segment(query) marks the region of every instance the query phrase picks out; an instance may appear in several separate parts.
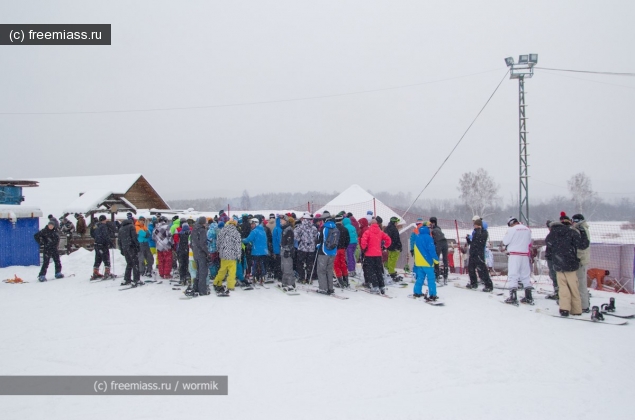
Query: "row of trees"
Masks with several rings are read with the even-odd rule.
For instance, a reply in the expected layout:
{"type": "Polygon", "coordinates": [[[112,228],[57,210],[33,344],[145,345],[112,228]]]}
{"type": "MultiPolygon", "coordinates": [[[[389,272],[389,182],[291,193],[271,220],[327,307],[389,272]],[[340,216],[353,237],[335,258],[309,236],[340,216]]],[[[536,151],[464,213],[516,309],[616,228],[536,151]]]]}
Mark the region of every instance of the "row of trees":
{"type": "MultiPolygon", "coordinates": [[[[505,204],[499,194],[499,187],[485,169],[479,169],[475,172],[462,173],[458,187],[459,199],[424,199],[412,206],[410,212],[424,216],[434,215],[440,219],[462,220],[469,221],[475,213],[495,224],[504,224],[509,216],[518,214],[518,204],[517,197],[513,197],[505,204]]],[[[585,173],[578,173],[568,180],[569,197],[557,196],[539,202],[531,200],[529,212],[532,225],[542,225],[547,220],[557,219],[561,210],[571,214],[582,213],[589,220],[635,221],[635,201],[626,198],[610,203],[603,201],[593,189],[591,179],[585,173]]],[[[327,203],[336,196],[338,192],[326,193],[313,191],[305,193],[271,193],[252,196],[245,190],[241,196],[236,198],[218,197],[210,199],[173,200],[169,202],[171,208],[181,209],[194,208],[201,211],[216,211],[227,208],[228,203],[232,209],[245,210],[303,209],[307,201],[319,205],[327,203]]],[[[386,204],[397,209],[407,209],[413,201],[412,193],[380,191],[372,194],[386,204]]]]}

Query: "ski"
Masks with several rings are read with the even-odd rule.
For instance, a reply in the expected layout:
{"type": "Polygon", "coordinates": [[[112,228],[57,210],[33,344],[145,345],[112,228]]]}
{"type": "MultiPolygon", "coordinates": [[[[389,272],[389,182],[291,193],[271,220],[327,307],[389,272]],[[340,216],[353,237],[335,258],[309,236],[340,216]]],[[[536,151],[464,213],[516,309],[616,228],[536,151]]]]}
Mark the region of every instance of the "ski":
{"type": "Polygon", "coordinates": [[[109,275],[108,277],[104,277],[93,280],[90,280],[89,278],[90,283],[98,283],[103,281],[112,280],[119,278],[119,276],[117,275],[109,275]]]}
{"type": "Polygon", "coordinates": [[[128,290],[130,289],[134,289],[144,285],[146,283],[140,283],[142,284],[134,285],[130,285],[130,286],[118,289],[120,291],[128,290]]]}
{"type": "Polygon", "coordinates": [[[553,312],[548,309],[538,308],[534,311],[536,312],[548,316],[564,319],[568,319],[572,320],[581,321],[591,322],[597,324],[621,325],[625,325],[629,322],[625,319],[613,317],[602,320],[592,320],[590,314],[584,314],[577,316],[570,315],[566,317],[561,316],[558,312],[553,312]]]}
{"type": "Polygon", "coordinates": [[[331,294],[320,293],[317,288],[315,288],[304,286],[305,287],[300,287],[300,290],[305,290],[308,294],[308,292],[312,292],[326,297],[330,297],[335,298],[341,300],[346,300],[350,298],[344,296],[333,293],[331,294]]]}
{"type": "Polygon", "coordinates": [[[393,296],[385,295],[387,294],[376,293],[372,293],[371,290],[363,287],[357,289],[360,290],[369,294],[390,299],[393,299],[393,296]]]}
{"type": "Polygon", "coordinates": [[[464,285],[458,283],[454,283],[454,286],[458,288],[476,292],[479,292],[491,295],[501,296],[505,293],[501,292],[497,292],[495,294],[492,290],[492,292],[482,292],[482,290],[480,289],[476,289],[468,288],[464,285]]]}
{"type": "Polygon", "coordinates": [[[300,294],[297,290],[291,291],[287,291],[282,288],[284,287],[280,285],[276,285],[276,289],[277,289],[283,293],[284,293],[287,295],[293,296],[296,295],[300,295],[300,294]]]}

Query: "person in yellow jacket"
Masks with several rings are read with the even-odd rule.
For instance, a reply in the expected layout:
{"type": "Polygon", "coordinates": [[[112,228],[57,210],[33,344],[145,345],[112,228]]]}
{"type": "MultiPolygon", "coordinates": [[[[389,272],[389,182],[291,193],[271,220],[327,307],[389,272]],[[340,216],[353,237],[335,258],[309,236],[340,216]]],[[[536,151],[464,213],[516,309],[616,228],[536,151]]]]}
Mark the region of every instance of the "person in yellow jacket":
{"type": "Polygon", "coordinates": [[[416,236],[413,249],[414,265],[414,273],[416,280],[413,295],[415,298],[423,296],[422,291],[423,283],[427,278],[428,291],[428,295],[425,299],[429,301],[436,301],[438,298],[436,288],[436,282],[434,268],[434,264],[438,263],[436,251],[427,223],[419,227],[419,232],[416,236]]]}

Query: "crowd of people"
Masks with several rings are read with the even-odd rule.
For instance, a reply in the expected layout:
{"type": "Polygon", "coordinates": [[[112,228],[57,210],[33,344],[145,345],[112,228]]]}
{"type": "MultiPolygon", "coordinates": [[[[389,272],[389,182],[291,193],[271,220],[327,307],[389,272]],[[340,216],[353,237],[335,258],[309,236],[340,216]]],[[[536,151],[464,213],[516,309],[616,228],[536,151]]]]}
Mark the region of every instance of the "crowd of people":
{"type": "MultiPolygon", "coordinates": [[[[178,279],[179,284],[187,287],[186,294],[194,296],[211,294],[210,285],[218,295],[227,295],[238,286],[248,289],[255,283],[278,281],[284,291],[294,291],[297,283],[310,284],[317,279],[319,293],[332,294],[336,287],[349,288],[351,277],[372,293],[385,294],[386,280],[398,283],[402,280],[395,269],[402,249],[397,217],[392,217],[385,227],[382,218],[368,211],[366,216],[358,220],[349,212],[313,214],[305,212],[298,218],[295,213],[262,215],[235,215],[231,218],[222,210],[213,218],[184,219],[176,215],[171,219],[159,214],[148,219],[141,215],[136,220],[130,212],[122,223],[111,221],[102,214],[87,227],[83,216],[76,214],[77,228],[65,217],[59,222],[50,214],[47,226],[36,234],[35,238],[42,247],[43,261],[38,280],[45,281],[50,260],[54,261],[56,278],[64,277],[58,251],[60,235],[75,231],[83,236],[88,230],[94,241],[95,260],[91,280],[112,277],[110,250],[117,247],[127,262],[122,285],[142,285],[141,276],[153,277],[155,266],[161,279],[178,279]],[[356,273],[357,263],[361,263],[362,273],[356,273]],[[103,263],[104,273],[99,272],[103,263]]],[[[563,211],[558,221],[549,221],[545,255],[555,293],[547,297],[558,301],[561,316],[578,315],[590,312],[589,296],[587,284],[590,240],[588,225],[583,215],[577,214],[570,218],[563,211]]],[[[413,297],[437,301],[437,283],[447,284],[449,270],[454,267],[447,240],[435,216],[428,220],[418,219],[410,237],[409,246],[415,280],[413,297]],[[427,293],[423,293],[424,282],[428,287],[427,293]]],[[[518,304],[517,289],[525,290],[520,303],[533,304],[531,275],[532,237],[530,229],[511,216],[500,250],[508,255],[507,269],[510,294],[507,303],[518,304]]],[[[467,255],[468,289],[477,289],[481,280],[484,292],[492,292],[493,286],[487,254],[489,236],[486,223],[478,216],[473,217],[473,229],[461,251],[467,255]]],[[[607,272],[596,275],[600,282],[607,272]]]]}

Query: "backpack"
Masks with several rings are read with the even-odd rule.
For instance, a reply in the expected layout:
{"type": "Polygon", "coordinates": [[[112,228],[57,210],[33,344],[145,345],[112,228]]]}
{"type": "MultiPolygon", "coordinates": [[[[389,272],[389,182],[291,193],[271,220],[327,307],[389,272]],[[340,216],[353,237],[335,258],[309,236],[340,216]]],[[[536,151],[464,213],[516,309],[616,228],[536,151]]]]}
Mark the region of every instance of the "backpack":
{"type": "Polygon", "coordinates": [[[324,241],[324,246],[326,250],[332,250],[336,248],[337,248],[339,241],[340,237],[340,233],[339,229],[335,228],[328,228],[328,231],[326,237],[324,241]]]}

